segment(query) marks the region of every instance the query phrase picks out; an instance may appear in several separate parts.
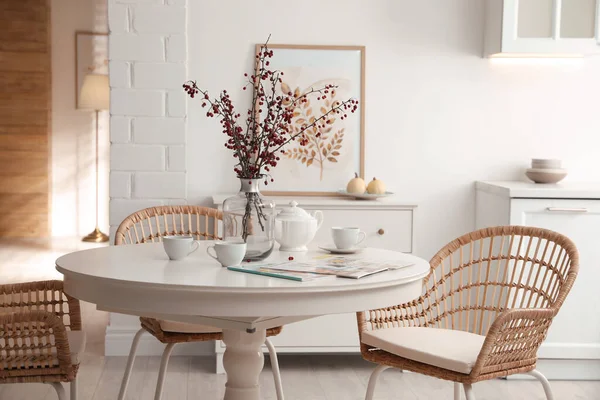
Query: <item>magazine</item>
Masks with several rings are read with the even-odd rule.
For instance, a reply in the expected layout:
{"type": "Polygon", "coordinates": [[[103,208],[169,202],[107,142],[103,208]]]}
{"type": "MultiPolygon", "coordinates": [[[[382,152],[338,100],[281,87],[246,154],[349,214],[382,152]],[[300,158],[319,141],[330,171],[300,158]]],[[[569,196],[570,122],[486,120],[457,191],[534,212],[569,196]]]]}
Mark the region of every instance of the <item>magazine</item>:
{"type": "Polygon", "coordinates": [[[414,265],[411,263],[402,263],[395,261],[361,259],[349,257],[333,256],[322,257],[310,262],[287,262],[270,266],[270,269],[274,270],[292,272],[321,274],[322,275],[333,275],[344,278],[360,279],[360,278],[385,271],[398,269],[414,265]]]}
{"type": "Polygon", "coordinates": [[[228,269],[233,271],[242,272],[266,276],[285,279],[302,282],[307,281],[311,281],[317,279],[330,278],[330,276],[309,272],[299,271],[301,272],[273,269],[278,264],[247,264],[249,265],[229,266],[228,269]]]}

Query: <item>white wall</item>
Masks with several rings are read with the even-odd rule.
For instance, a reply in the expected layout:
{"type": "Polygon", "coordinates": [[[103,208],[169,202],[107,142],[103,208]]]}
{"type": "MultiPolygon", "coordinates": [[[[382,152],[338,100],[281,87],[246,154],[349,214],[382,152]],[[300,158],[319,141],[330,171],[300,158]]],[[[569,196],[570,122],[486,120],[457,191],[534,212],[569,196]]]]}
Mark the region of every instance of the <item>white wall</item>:
{"type": "MultiPolygon", "coordinates": [[[[86,31],[107,32],[106,0],[57,0],[51,2],[52,78],[52,152],[51,157],[52,167],[52,236],[82,236],[92,231],[95,224],[95,129],[93,112],[75,109],[75,32],[79,30],[86,31]]],[[[99,216],[100,226],[106,233],[108,226],[108,168],[107,161],[108,139],[108,112],[102,112],[100,123],[100,161],[99,216]]]]}
{"type": "MultiPolygon", "coordinates": [[[[187,195],[185,153],[186,123],[186,108],[185,95],[181,87],[186,77],[186,0],[109,0],[109,73],[111,89],[110,131],[110,218],[111,244],[119,223],[131,213],[146,207],[167,204],[184,203],[187,195]]],[[[110,317],[110,325],[107,330],[106,355],[127,355],[133,336],[139,328],[139,318],[112,313],[110,317]]],[[[138,354],[161,354],[163,346],[153,337],[146,335],[142,339],[138,354]]],[[[177,352],[203,354],[210,353],[206,343],[191,347],[178,346],[177,352]]]]}
{"type": "MultiPolygon", "coordinates": [[[[600,57],[577,60],[492,60],[481,58],[483,35],[483,1],[474,0],[430,1],[398,0],[307,0],[300,2],[268,0],[196,2],[189,2],[188,76],[213,93],[227,88],[242,111],[249,103],[249,94],[238,89],[244,72],[251,71],[254,44],[263,42],[272,33],[272,43],[314,44],[349,44],[366,46],[366,176],[382,179],[402,198],[418,204],[417,241],[419,255],[429,257],[448,241],[474,227],[474,180],[520,179],[531,157],[561,157],[570,171],[569,180],[600,180],[598,98],[600,91],[600,57]]],[[[237,183],[233,172],[231,155],[223,146],[223,135],[217,120],[204,118],[198,102],[189,102],[189,124],[187,144],[188,199],[190,203],[206,202],[210,194],[237,190],[237,183]]]]}
{"type": "Polygon", "coordinates": [[[109,0],[109,72],[111,89],[110,216],[111,243],[118,226],[123,219],[133,212],[143,208],[158,205],[184,203],[186,196],[186,172],[185,158],[186,108],[185,95],[181,86],[186,78],[186,15],[185,0],[169,0],[165,3],[161,0],[109,0]]]}

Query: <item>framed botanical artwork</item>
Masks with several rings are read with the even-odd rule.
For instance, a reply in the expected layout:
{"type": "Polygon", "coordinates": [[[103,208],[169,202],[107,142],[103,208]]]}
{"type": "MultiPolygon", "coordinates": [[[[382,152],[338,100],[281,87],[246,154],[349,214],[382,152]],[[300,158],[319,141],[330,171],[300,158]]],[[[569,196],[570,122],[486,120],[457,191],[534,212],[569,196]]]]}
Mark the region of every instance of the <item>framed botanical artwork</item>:
{"type": "MultiPolygon", "coordinates": [[[[316,196],[336,196],[339,189],[345,188],[348,181],[357,173],[364,178],[365,116],[365,46],[276,45],[268,43],[268,48],[273,51],[270,69],[283,71],[282,81],[275,89],[276,93],[282,94],[293,93],[295,98],[315,88],[331,84],[337,86],[326,99],[311,95],[310,100],[295,107],[292,129],[297,129],[330,109],[336,100],[352,98],[359,100],[359,110],[346,118],[332,117],[332,123],[321,129],[315,127],[305,132],[309,144],[301,145],[296,141],[287,145],[276,168],[270,172],[274,180],[263,193],[271,195],[316,196]]],[[[257,55],[264,45],[258,44],[256,48],[257,55]]]]}
{"type": "Polygon", "coordinates": [[[94,73],[108,75],[108,34],[88,31],[77,31],[75,34],[75,104],[77,109],[81,109],[80,104],[79,97],[85,75],[89,73],[94,73]]]}

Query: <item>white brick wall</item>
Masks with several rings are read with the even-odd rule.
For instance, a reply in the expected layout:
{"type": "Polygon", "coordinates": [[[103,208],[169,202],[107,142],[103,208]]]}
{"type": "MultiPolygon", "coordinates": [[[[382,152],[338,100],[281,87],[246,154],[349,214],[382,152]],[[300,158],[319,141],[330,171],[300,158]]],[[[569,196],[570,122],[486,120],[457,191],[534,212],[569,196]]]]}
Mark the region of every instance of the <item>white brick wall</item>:
{"type": "Polygon", "coordinates": [[[135,143],[144,144],[185,144],[185,118],[156,118],[138,117],[133,122],[133,139],[135,143]]]}
{"type": "MultiPolygon", "coordinates": [[[[109,60],[134,61],[164,61],[164,55],[165,51],[164,44],[164,37],[157,35],[137,35],[132,33],[122,34],[118,34],[111,31],[109,38],[109,60]]],[[[108,10],[111,10],[110,5],[108,10]]],[[[128,10],[131,8],[124,8],[128,10]]]]}
{"type": "Polygon", "coordinates": [[[185,146],[169,146],[167,150],[167,169],[170,171],[186,171],[185,146]]]}
{"type": "Polygon", "coordinates": [[[129,143],[131,139],[131,118],[127,117],[119,116],[110,116],[110,140],[111,144],[118,143],[129,143]]]}
{"type": "Polygon", "coordinates": [[[167,38],[166,45],[166,53],[167,61],[172,62],[182,62],[186,60],[186,39],[184,35],[172,35],[167,38]]]}
{"type": "Polygon", "coordinates": [[[165,171],[165,146],[140,146],[133,144],[112,144],[110,152],[110,164],[111,172],[120,171],[165,171]]]}
{"type": "Polygon", "coordinates": [[[140,33],[154,33],[158,32],[165,33],[185,33],[185,8],[177,5],[138,5],[133,16],[133,28],[140,33]]]}
{"type": "Polygon", "coordinates": [[[181,86],[186,80],[186,6],[187,0],[109,0],[109,70],[111,89],[110,211],[111,241],[120,222],[131,213],[146,207],[168,204],[184,204],[187,198],[185,149],[187,117],[185,94],[181,86]]]}
{"type": "Polygon", "coordinates": [[[186,177],[184,172],[137,172],[134,177],[134,189],[133,194],[135,198],[145,199],[150,198],[181,199],[185,197],[186,193],[186,177]]]}
{"type": "Polygon", "coordinates": [[[178,63],[163,62],[161,63],[135,63],[133,71],[133,75],[134,79],[133,86],[140,89],[180,89],[183,93],[182,86],[181,76],[185,76],[185,65],[178,63]]]}
{"type": "Polygon", "coordinates": [[[109,61],[109,79],[111,83],[112,87],[119,88],[126,88],[130,87],[131,78],[130,63],[123,61],[115,61],[109,61]]]}
{"type": "Polygon", "coordinates": [[[122,172],[114,171],[110,173],[110,193],[113,198],[131,198],[131,186],[132,174],[128,172],[122,172]]]}

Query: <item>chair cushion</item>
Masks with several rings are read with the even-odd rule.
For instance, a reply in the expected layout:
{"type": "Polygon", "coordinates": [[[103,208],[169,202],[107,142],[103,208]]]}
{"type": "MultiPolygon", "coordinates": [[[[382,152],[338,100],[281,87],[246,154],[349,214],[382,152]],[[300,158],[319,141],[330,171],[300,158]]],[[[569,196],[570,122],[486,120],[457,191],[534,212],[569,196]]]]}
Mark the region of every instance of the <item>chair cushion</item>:
{"type": "Polygon", "coordinates": [[[457,372],[465,374],[470,373],[476,361],[485,340],[485,336],[457,330],[417,327],[400,327],[396,328],[387,328],[362,332],[362,342],[370,346],[378,348],[401,357],[422,363],[457,372]]]}
{"type": "Polygon", "coordinates": [[[180,322],[165,320],[159,320],[160,326],[162,330],[166,332],[179,333],[221,333],[223,329],[206,325],[196,324],[180,322]]]}

